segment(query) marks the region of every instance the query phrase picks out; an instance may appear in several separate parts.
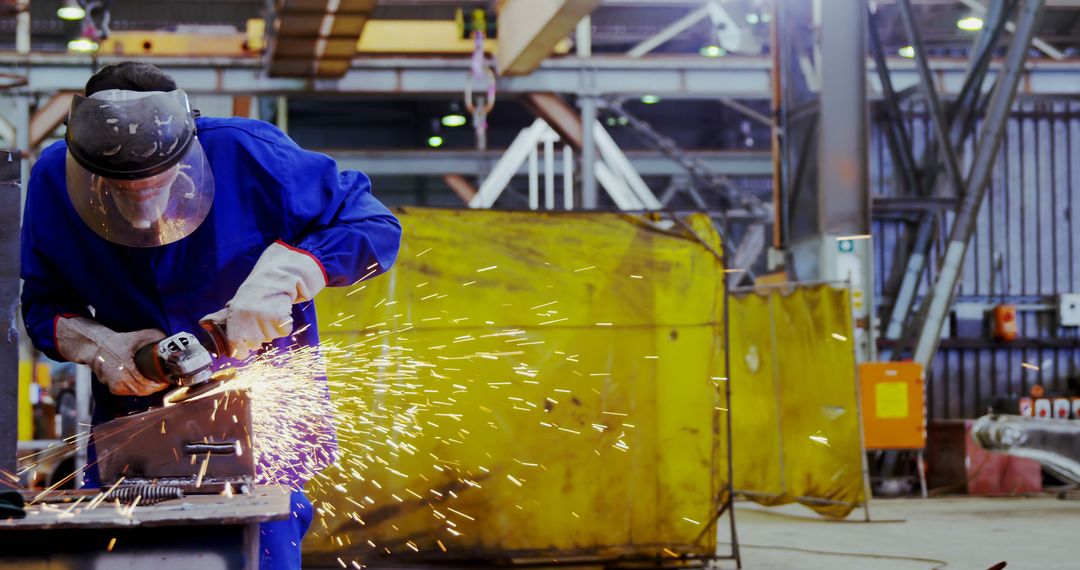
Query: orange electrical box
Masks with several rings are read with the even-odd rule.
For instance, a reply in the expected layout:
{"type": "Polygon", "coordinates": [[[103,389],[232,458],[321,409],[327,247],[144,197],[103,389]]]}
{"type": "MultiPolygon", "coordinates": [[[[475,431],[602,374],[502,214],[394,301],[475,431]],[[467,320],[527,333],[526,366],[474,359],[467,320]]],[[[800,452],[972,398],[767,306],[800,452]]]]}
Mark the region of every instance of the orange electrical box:
{"type": "Polygon", "coordinates": [[[1017,316],[1016,305],[1000,304],[993,307],[992,311],[993,325],[993,337],[999,340],[1006,341],[1013,341],[1018,337],[1017,316]]]}
{"type": "Polygon", "coordinates": [[[924,376],[922,366],[913,362],[868,362],[859,365],[862,410],[865,444],[866,449],[923,449],[926,443],[925,396],[924,376]]]}

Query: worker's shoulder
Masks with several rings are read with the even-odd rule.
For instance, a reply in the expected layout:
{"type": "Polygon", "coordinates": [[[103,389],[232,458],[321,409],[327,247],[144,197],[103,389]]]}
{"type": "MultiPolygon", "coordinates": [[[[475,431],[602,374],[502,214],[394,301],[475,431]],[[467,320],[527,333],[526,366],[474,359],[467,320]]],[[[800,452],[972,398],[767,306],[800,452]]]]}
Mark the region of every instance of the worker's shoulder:
{"type": "Polygon", "coordinates": [[[259,120],[236,117],[202,117],[197,120],[197,132],[200,139],[203,143],[212,142],[220,137],[234,139],[254,139],[273,144],[295,144],[282,131],[272,124],[259,120]]]}
{"type": "Polygon", "coordinates": [[[63,173],[65,168],[66,154],[67,148],[64,140],[60,140],[51,144],[41,151],[34,163],[34,172],[44,172],[51,171],[63,173]]]}

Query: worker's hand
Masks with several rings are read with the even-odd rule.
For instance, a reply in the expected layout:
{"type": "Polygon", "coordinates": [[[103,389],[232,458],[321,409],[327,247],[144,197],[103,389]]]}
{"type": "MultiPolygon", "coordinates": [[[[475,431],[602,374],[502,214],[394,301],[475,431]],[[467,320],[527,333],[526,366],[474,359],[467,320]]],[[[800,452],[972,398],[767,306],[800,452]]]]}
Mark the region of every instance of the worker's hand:
{"type": "Polygon", "coordinates": [[[101,382],[107,385],[112,394],[123,396],[146,396],[167,388],[170,384],[147,379],[139,373],[134,362],[134,353],[143,346],[162,340],[166,335],[162,330],[147,329],[126,333],[118,333],[90,319],[82,317],[58,318],[56,326],[57,351],[68,360],[89,366],[101,382]]]}
{"type": "Polygon", "coordinates": [[[207,316],[202,319],[215,321],[224,328],[232,352],[231,357],[242,360],[261,348],[263,344],[291,334],[293,329],[292,306],[296,303],[310,300],[326,286],[326,277],[321,267],[311,255],[278,242],[268,247],[261,256],[250,274],[240,286],[235,296],[227,304],[225,309],[207,316]]]}
{"type": "Polygon", "coordinates": [[[224,309],[206,316],[203,320],[210,320],[219,324],[225,331],[231,352],[228,356],[242,360],[261,348],[264,344],[292,333],[292,324],[291,311],[293,303],[287,295],[260,287],[252,286],[240,290],[224,309]]]}

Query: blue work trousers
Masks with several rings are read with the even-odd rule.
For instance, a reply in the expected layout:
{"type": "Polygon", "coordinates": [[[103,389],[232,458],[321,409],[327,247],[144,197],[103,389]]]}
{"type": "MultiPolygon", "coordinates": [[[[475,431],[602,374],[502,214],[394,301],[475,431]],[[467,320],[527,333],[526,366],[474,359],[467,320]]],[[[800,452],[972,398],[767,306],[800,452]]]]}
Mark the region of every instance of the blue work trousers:
{"type": "Polygon", "coordinates": [[[301,490],[294,490],[291,495],[291,513],[289,519],[262,523],[260,527],[260,570],[299,570],[301,566],[301,542],[313,519],[313,506],[301,490]]]}

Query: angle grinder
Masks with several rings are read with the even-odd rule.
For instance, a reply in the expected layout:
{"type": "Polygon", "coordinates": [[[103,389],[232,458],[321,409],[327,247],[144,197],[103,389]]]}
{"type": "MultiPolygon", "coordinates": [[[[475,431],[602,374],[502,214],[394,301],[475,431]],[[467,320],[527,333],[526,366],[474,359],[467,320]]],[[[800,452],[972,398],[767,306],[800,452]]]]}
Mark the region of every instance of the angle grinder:
{"type": "Polygon", "coordinates": [[[215,359],[228,353],[228,342],[224,327],[215,321],[201,321],[198,335],[186,331],[178,333],[140,348],[134,355],[135,367],[147,379],[170,384],[179,387],[166,397],[166,401],[171,403],[190,398],[199,393],[204,393],[216,384],[208,381],[224,379],[230,375],[212,371],[215,359]]]}

